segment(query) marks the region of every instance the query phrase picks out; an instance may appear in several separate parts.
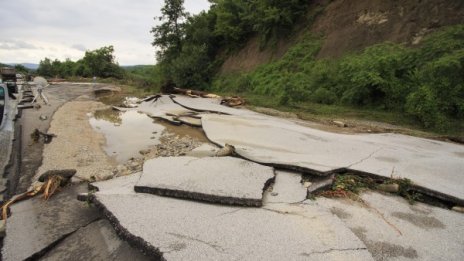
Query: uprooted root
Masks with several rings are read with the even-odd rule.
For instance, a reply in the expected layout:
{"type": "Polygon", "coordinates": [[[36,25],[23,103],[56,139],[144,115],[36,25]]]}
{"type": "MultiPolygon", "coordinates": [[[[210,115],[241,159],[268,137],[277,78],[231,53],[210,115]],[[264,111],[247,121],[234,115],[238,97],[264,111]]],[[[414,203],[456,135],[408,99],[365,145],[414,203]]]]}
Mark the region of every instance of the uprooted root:
{"type": "Polygon", "coordinates": [[[39,185],[35,186],[30,190],[24,193],[20,194],[5,202],[1,208],[1,217],[5,223],[8,216],[8,211],[9,207],[15,203],[19,202],[23,200],[31,198],[43,192],[43,198],[46,200],[50,199],[50,197],[56,193],[59,187],[65,183],[63,177],[59,176],[49,176],[45,182],[39,185]]]}

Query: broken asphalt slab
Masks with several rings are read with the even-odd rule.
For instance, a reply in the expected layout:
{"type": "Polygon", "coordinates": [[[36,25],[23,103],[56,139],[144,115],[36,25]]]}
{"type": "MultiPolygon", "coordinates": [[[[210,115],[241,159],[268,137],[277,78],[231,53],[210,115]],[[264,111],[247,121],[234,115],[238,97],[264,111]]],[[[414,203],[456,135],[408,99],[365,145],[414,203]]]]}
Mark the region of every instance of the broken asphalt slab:
{"type": "Polygon", "coordinates": [[[258,207],[262,205],[263,190],[268,183],[274,178],[274,171],[272,167],[265,166],[241,159],[230,157],[208,157],[204,158],[188,157],[162,157],[149,160],[144,163],[143,172],[140,179],[135,186],[135,192],[153,193],[158,195],[184,198],[217,203],[236,205],[254,206],[258,207]]]}
{"type": "Polygon", "coordinates": [[[2,251],[3,260],[23,260],[29,258],[35,258],[39,257],[43,254],[51,247],[70,234],[101,217],[96,209],[90,207],[85,203],[77,201],[76,197],[78,193],[88,191],[85,184],[66,187],[51,197],[48,201],[44,201],[41,197],[37,197],[14,204],[11,208],[11,216],[7,219],[6,230],[6,234],[2,251]]]}
{"type": "Polygon", "coordinates": [[[337,199],[317,198],[319,205],[326,207],[343,220],[350,229],[364,242],[371,253],[376,260],[464,260],[464,214],[420,203],[410,204],[403,198],[374,192],[366,192],[361,195],[361,200],[357,202],[347,199],[337,199]]]}
{"type": "Polygon", "coordinates": [[[177,95],[171,95],[171,99],[177,104],[190,110],[204,112],[211,112],[230,115],[260,115],[252,111],[245,109],[241,109],[233,108],[226,106],[220,104],[221,100],[216,98],[192,98],[187,96],[177,95]]]}
{"type": "Polygon", "coordinates": [[[56,260],[79,260],[83,261],[94,260],[111,260],[115,261],[140,260],[151,260],[145,256],[139,250],[132,248],[127,242],[120,240],[110,223],[106,220],[98,220],[85,227],[80,229],[62,241],[46,254],[41,260],[47,260],[51,261],[56,260]]]}
{"type": "Polygon", "coordinates": [[[263,200],[265,205],[271,203],[292,203],[301,202],[305,200],[307,196],[307,189],[303,186],[302,181],[302,175],[299,173],[284,171],[277,170],[275,180],[272,186],[272,189],[268,189],[264,194],[264,198],[263,200]]]}
{"type": "Polygon", "coordinates": [[[286,120],[270,117],[218,115],[211,115],[202,116],[202,126],[209,140],[220,146],[227,144],[233,145],[237,154],[247,159],[260,163],[325,176],[337,171],[352,170],[388,178],[395,177],[407,178],[413,181],[416,186],[425,188],[427,193],[438,195],[458,204],[464,204],[464,191],[461,184],[464,177],[464,146],[455,144],[396,134],[363,134],[351,135],[334,133],[308,128],[286,120]]]}
{"type": "Polygon", "coordinates": [[[194,113],[194,112],[179,105],[175,103],[171,100],[168,95],[163,95],[157,98],[150,101],[143,102],[135,109],[138,111],[144,113],[153,118],[157,118],[162,119],[175,124],[179,124],[181,123],[177,118],[177,116],[190,113],[194,113]]]}
{"type": "MultiPolygon", "coordinates": [[[[295,205],[281,204],[271,204],[263,208],[245,208],[208,204],[141,193],[128,190],[121,191],[118,177],[109,185],[103,186],[104,182],[95,185],[100,189],[91,198],[94,203],[102,209],[121,236],[145,251],[152,257],[168,260],[326,260],[372,260],[371,256],[362,242],[334,215],[313,203],[295,205]]],[[[130,178],[135,186],[138,177],[134,175],[120,180],[126,187],[130,178]]]]}

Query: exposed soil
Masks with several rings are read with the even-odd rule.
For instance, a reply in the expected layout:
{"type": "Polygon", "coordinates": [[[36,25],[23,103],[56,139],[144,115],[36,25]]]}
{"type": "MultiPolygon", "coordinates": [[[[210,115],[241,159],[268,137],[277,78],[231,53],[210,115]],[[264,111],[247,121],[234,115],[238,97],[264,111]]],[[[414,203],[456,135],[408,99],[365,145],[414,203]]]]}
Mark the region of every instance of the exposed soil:
{"type": "Polygon", "coordinates": [[[371,45],[387,41],[397,43],[403,43],[413,46],[420,44],[424,36],[444,26],[464,23],[464,1],[460,0],[407,0],[391,1],[373,0],[369,1],[361,0],[336,0],[332,1],[321,0],[313,2],[311,8],[327,5],[323,13],[317,16],[314,22],[308,26],[304,25],[310,17],[296,25],[296,32],[289,35],[283,35],[277,42],[275,46],[269,46],[261,50],[258,37],[253,37],[237,52],[228,56],[225,60],[220,70],[221,75],[236,72],[249,72],[261,65],[282,57],[285,53],[301,36],[309,31],[317,35],[322,34],[325,38],[317,58],[336,58],[348,53],[357,51],[371,45]]]}

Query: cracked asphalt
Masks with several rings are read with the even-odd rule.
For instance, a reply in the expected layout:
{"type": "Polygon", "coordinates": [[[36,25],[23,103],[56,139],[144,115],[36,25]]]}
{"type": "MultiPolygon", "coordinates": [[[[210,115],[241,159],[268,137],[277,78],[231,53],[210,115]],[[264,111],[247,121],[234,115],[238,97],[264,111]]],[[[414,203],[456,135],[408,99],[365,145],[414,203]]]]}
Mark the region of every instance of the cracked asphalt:
{"type": "MultiPolygon", "coordinates": [[[[201,120],[201,128],[186,131],[200,137],[170,135],[170,143],[153,145],[138,159],[130,159],[124,175],[114,171],[116,178],[92,183],[90,193],[87,183],[76,179],[46,202],[38,197],[13,205],[7,224],[2,251],[3,260],[229,260],[464,260],[464,214],[452,210],[423,203],[411,204],[397,195],[376,191],[364,191],[356,201],[348,198],[322,198],[308,199],[308,190],[317,185],[319,180],[337,171],[350,169],[384,178],[394,175],[410,178],[417,186],[426,188],[432,198],[438,193],[453,206],[463,203],[462,177],[464,146],[455,144],[394,134],[350,135],[326,132],[305,127],[297,122],[264,115],[246,110],[221,106],[216,99],[162,96],[157,100],[139,103],[140,110],[151,117],[179,124],[178,117],[201,120]],[[231,145],[236,149],[223,157],[215,157],[218,150],[214,145],[231,145]],[[181,148],[168,153],[169,158],[155,159],[163,154],[160,149],[181,144],[181,148]],[[223,203],[227,197],[233,197],[233,205],[223,203]],[[195,164],[186,164],[192,161],[186,154],[195,157],[195,164]],[[259,204],[247,204],[250,200],[259,204]]],[[[43,105],[40,109],[24,110],[18,124],[22,125],[22,171],[17,177],[16,194],[29,188],[38,168],[43,171],[53,167],[51,161],[42,165],[43,144],[31,142],[29,133],[36,128],[46,133],[52,121],[64,129],[73,127],[53,115],[74,99],[93,101],[94,86],[62,83],[45,89],[52,106],[43,105]],[[42,114],[48,116],[47,120],[38,120],[42,114]]],[[[76,120],[89,121],[86,117],[78,116],[76,120]]],[[[179,131],[186,126],[170,126],[179,131]]]]}

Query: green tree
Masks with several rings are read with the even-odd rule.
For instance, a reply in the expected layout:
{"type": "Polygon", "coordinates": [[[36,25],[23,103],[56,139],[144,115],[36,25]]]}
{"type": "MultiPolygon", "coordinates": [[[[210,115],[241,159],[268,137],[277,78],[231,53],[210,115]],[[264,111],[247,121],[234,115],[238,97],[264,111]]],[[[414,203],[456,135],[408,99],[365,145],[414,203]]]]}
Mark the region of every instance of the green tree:
{"type": "Polygon", "coordinates": [[[183,5],[184,1],[182,0],[165,0],[165,4],[161,10],[162,16],[153,18],[163,23],[152,28],[151,33],[155,36],[152,45],[158,48],[157,56],[159,61],[162,62],[165,60],[170,59],[178,55],[182,49],[182,41],[184,34],[184,23],[189,14],[185,12],[183,5]]]}
{"type": "Polygon", "coordinates": [[[48,77],[52,77],[53,75],[52,61],[48,58],[44,58],[44,60],[42,60],[39,62],[39,66],[37,70],[37,73],[42,76],[48,77]]]}
{"type": "Polygon", "coordinates": [[[14,67],[18,73],[25,73],[25,74],[29,73],[29,70],[24,66],[20,64],[15,65],[14,67]]]}
{"type": "Polygon", "coordinates": [[[123,72],[119,66],[115,61],[115,58],[113,54],[114,50],[114,47],[110,45],[91,51],[86,51],[84,57],[81,62],[83,67],[76,71],[83,74],[79,76],[96,76],[106,78],[110,77],[121,78],[123,77],[123,72]]]}

